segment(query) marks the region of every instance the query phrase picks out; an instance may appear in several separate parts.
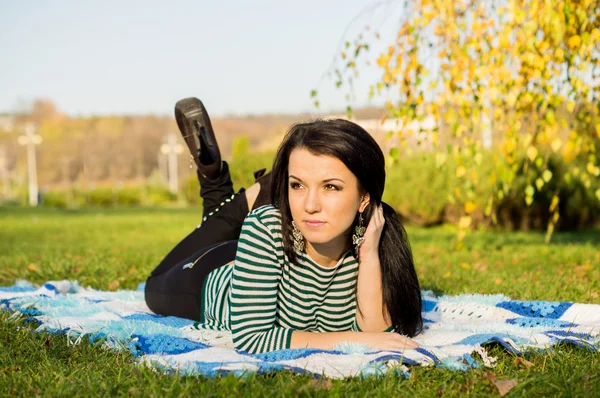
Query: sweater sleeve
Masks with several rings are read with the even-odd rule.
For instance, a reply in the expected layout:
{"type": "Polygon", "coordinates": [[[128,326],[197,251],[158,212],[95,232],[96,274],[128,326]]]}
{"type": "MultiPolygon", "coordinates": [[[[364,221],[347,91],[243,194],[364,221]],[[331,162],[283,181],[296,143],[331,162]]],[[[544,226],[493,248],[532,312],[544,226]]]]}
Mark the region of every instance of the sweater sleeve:
{"type": "Polygon", "coordinates": [[[230,317],[233,342],[236,349],[246,351],[250,353],[260,353],[269,351],[290,348],[292,330],[280,327],[276,324],[277,297],[278,286],[281,275],[281,266],[278,259],[277,248],[281,246],[280,240],[274,237],[265,220],[261,219],[260,213],[251,213],[245,219],[239,239],[237,252],[232,274],[230,297],[231,312],[230,317]]]}

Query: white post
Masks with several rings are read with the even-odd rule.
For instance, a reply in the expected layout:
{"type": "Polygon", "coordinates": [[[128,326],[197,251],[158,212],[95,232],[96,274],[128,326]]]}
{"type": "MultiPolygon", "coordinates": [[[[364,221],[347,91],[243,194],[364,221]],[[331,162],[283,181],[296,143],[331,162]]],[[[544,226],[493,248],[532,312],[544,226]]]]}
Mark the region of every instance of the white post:
{"type": "Polygon", "coordinates": [[[42,141],[41,136],[36,134],[36,128],[34,124],[28,123],[25,127],[25,134],[18,137],[19,144],[27,147],[28,180],[29,192],[29,202],[30,206],[38,206],[38,188],[37,177],[36,158],[35,145],[39,145],[42,141]]]}
{"type": "Polygon", "coordinates": [[[167,137],[167,142],[161,146],[161,153],[167,155],[168,163],[168,179],[169,189],[173,194],[177,194],[178,190],[178,169],[177,165],[178,165],[177,159],[179,154],[183,152],[183,147],[177,143],[176,135],[171,133],[167,137]]]}

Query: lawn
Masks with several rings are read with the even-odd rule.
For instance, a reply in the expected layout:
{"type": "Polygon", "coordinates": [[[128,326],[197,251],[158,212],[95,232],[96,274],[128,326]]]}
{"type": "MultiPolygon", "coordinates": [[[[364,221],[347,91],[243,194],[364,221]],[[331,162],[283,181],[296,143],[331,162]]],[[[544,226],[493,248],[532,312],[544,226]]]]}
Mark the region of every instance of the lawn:
{"type": "MultiPolygon", "coordinates": [[[[36,333],[22,321],[9,320],[9,313],[0,314],[0,395],[36,395],[220,395],[259,396],[301,395],[420,396],[499,395],[491,379],[514,380],[519,384],[510,391],[510,396],[600,396],[600,354],[562,345],[547,353],[530,353],[523,362],[497,347],[490,347],[491,354],[499,357],[499,365],[493,369],[475,369],[465,373],[431,368],[411,368],[411,378],[390,375],[378,378],[316,381],[306,376],[285,373],[237,378],[230,376],[212,379],[163,375],[135,365],[128,352],[113,352],[102,349],[101,344],[68,345],[65,337],[36,333]]],[[[110,290],[135,288],[175,243],[198,224],[201,216],[199,209],[150,210],[146,209],[123,209],[68,211],[41,209],[0,208],[0,285],[10,285],[17,279],[26,279],[36,283],[60,279],[76,279],[83,285],[110,290]]],[[[600,230],[554,234],[551,245],[545,245],[543,233],[476,232],[466,237],[465,246],[459,253],[453,250],[454,231],[449,227],[426,229],[408,227],[408,231],[422,288],[445,294],[472,293],[503,293],[513,298],[600,303],[600,230]]]]}

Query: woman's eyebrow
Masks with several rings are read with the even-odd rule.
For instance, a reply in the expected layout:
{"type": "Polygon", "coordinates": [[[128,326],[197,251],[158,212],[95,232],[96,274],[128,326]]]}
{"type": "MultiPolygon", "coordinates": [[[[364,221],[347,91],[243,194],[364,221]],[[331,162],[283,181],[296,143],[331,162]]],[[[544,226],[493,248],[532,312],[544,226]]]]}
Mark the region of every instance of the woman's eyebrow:
{"type": "Polygon", "coordinates": [[[325,183],[333,181],[339,181],[343,183],[345,183],[345,181],[339,178],[332,178],[328,179],[322,181],[325,183]]]}
{"type": "MultiPolygon", "coordinates": [[[[345,184],[345,181],[339,178],[332,178],[321,181],[324,183],[327,183],[333,181],[339,181],[345,184]]],[[[290,174],[289,177],[289,178],[293,178],[301,182],[303,181],[299,178],[295,176],[290,174]]]]}

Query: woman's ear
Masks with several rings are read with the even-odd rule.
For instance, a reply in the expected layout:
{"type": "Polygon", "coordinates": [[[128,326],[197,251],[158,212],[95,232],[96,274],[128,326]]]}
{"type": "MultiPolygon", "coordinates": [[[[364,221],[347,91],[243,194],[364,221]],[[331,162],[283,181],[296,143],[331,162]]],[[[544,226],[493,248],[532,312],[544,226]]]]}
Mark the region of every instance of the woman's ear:
{"type": "Polygon", "coordinates": [[[363,197],[359,206],[359,212],[362,213],[370,203],[370,197],[369,193],[365,193],[363,197]]]}

